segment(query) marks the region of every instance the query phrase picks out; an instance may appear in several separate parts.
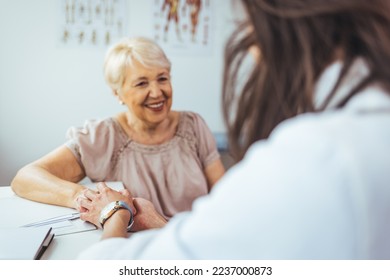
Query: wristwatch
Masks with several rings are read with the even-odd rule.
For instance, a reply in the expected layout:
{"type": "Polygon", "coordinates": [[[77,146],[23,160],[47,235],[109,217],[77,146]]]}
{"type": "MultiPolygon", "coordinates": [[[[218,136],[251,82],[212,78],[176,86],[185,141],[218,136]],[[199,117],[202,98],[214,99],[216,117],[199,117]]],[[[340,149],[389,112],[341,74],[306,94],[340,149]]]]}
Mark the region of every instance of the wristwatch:
{"type": "Polygon", "coordinates": [[[130,208],[128,204],[123,201],[115,201],[106,205],[101,211],[99,221],[101,225],[102,229],[104,227],[104,223],[117,211],[121,209],[125,209],[129,211],[130,213],[130,218],[129,223],[127,227],[127,231],[130,231],[134,221],[134,217],[132,209],[130,208]]]}

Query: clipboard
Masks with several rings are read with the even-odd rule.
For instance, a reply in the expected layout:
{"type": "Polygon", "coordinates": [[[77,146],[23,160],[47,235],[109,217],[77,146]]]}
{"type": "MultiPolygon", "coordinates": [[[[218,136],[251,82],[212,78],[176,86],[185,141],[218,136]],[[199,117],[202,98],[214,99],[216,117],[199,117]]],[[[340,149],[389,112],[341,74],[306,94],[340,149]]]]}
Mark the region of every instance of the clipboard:
{"type": "Polygon", "coordinates": [[[0,260],[39,260],[42,256],[45,251],[49,246],[54,238],[54,234],[51,227],[38,227],[34,228],[33,227],[29,228],[0,228],[0,260]]]}

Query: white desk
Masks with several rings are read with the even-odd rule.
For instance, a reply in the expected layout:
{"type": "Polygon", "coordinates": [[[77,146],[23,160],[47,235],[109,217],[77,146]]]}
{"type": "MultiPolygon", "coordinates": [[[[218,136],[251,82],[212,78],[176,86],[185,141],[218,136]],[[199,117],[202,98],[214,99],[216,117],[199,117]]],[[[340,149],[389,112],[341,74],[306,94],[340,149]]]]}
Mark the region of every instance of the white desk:
{"type": "MultiPolygon", "coordinates": [[[[0,227],[19,227],[26,224],[61,215],[75,212],[75,209],[44,204],[24,199],[14,194],[10,187],[6,186],[7,187],[0,187],[0,227]]],[[[93,231],[78,232],[59,236],[55,236],[48,249],[46,250],[41,259],[47,259],[68,260],[75,259],[80,252],[95,243],[99,241],[102,233],[101,230],[91,230],[93,231]]]]}

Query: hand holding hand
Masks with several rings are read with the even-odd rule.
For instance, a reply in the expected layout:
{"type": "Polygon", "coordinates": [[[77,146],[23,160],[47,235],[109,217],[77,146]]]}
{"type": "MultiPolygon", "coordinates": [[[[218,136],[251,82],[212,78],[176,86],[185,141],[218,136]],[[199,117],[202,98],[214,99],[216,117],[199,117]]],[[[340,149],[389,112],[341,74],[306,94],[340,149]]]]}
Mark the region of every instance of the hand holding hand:
{"type": "Polygon", "coordinates": [[[99,227],[101,227],[99,222],[100,214],[102,210],[105,206],[111,202],[119,200],[124,202],[130,206],[133,211],[134,215],[136,214],[136,209],[133,204],[133,200],[131,195],[128,190],[122,190],[119,192],[110,188],[104,183],[97,183],[97,191],[92,190],[88,189],[84,191],[84,197],[80,196],[79,195],[78,200],[79,208],[83,210],[80,211],[81,215],[81,219],[92,223],[99,227]]]}
{"type": "Polygon", "coordinates": [[[148,229],[159,228],[163,227],[167,222],[164,217],[163,217],[157,212],[152,203],[148,200],[141,198],[134,198],[133,203],[136,209],[137,213],[134,218],[134,223],[131,229],[134,232],[148,229]]]}
{"type": "Polygon", "coordinates": [[[75,209],[79,211],[81,213],[86,212],[87,210],[87,209],[81,206],[80,203],[81,199],[86,199],[85,195],[84,197],[84,192],[85,192],[87,188],[84,188],[84,189],[77,193],[77,195],[75,199],[74,198],[75,204],[75,209]]]}

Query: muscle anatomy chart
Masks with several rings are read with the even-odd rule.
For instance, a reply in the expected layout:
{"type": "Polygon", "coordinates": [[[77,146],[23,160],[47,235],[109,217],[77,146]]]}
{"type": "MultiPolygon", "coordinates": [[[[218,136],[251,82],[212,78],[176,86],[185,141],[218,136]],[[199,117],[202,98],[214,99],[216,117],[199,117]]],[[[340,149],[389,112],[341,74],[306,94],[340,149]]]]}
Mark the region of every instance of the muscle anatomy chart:
{"type": "Polygon", "coordinates": [[[211,52],[212,42],[213,12],[213,5],[215,0],[154,0],[153,9],[153,18],[154,22],[153,29],[154,39],[165,48],[177,53],[190,54],[208,54],[211,52]]]}

